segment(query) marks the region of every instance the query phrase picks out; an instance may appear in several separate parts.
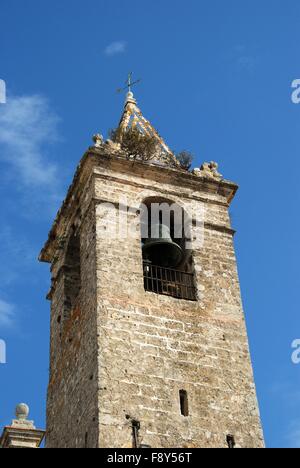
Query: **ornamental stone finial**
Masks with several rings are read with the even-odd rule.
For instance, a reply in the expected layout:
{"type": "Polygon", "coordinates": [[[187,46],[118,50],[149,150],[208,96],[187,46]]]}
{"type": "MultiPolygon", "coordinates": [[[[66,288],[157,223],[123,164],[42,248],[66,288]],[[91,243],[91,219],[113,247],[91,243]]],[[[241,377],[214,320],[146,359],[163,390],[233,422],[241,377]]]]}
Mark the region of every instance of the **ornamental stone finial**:
{"type": "Polygon", "coordinates": [[[39,448],[45,435],[45,431],[39,430],[34,427],[34,422],[28,420],[29,413],[29,409],[28,405],[24,403],[21,403],[17,405],[15,412],[16,417],[17,418],[13,420],[10,426],[5,426],[2,435],[0,433],[0,448],[39,448]]]}
{"type": "Polygon", "coordinates": [[[104,143],[104,139],[102,135],[101,134],[97,134],[93,136],[93,140],[95,144],[94,146],[97,148],[101,147],[103,144],[104,143]]]}
{"type": "Polygon", "coordinates": [[[199,168],[194,169],[193,174],[199,177],[205,177],[211,179],[220,181],[223,177],[218,171],[218,163],[217,163],[213,161],[209,163],[206,163],[208,162],[203,163],[201,167],[199,168]]]}
{"type": "Polygon", "coordinates": [[[129,91],[126,96],[125,105],[129,103],[136,104],[137,102],[132,91],[129,91]]]}
{"type": "Polygon", "coordinates": [[[30,411],[28,405],[27,405],[24,403],[19,403],[16,408],[16,412],[15,412],[17,420],[22,421],[28,420],[29,412],[30,411]]]}

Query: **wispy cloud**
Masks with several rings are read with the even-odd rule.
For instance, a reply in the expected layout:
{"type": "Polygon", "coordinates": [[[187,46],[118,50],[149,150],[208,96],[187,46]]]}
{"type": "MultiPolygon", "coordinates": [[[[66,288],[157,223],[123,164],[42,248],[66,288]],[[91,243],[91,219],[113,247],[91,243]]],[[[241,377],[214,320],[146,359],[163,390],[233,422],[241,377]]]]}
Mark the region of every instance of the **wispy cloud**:
{"type": "Polygon", "coordinates": [[[0,227],[0,283],[1,287],[6,288],[16,281],[26,277],[28,282],[36,279],[35,276],[31,278],[30,274],[36,263],[36,260],[38,247],[34,247],[23,233],[12,229],[7,223],[0,227]]]}
{"type": "Polygon", "coordinates": [[[4,301],[0,299],[0,329],[3,328],[8,328],[12,326],[13,326],[15,318],[14,307],[13,305],[4,301]]]}
{"type": "Polygon", "coordinates": [[[125,52],[127,47],[127,43],[124,41],[115,41],[110,44],[105,48],[104,52],[106,56],[111,57],[115,55],[121,54],[125,52]]]}
{"type": "Polygon", "coordinates": [[[296,421],[295,421],[291,424],[290,429],[286,437],[289,449],[290,448],[300,448],[300,420],[296,421]]]}
{"type": "Polygon", "coordinates": [[[249,73],[254,71],[256,67],[257,63],[257,57],[250,53],[249,52],[246,46],[242,45],[235,45],[227,55],[227,59],[229,59],[235,66],[238,71],[244,71],[249,73]]]}
{"type": "Polygon", "coordinates": [[[39,204],[45,203],[51,210],[54,205],[56,209],[60,198],[60,177],[58,169],[55,163],[51,161],[49,147],[58,140],[58,126],[59,118],[51,109],[49,102],[45,97],[38,95],[30,96],[8,96],[7,103],[0,106],[0,162],[2,162],[2,169],[1,178],[6,177],[9,181],[14,180],[10,187],[22,193],[22,205],[29,205],[33,212],[39,204]],[[38,189],[38,197],[36,192],[38,189]]]}
{"type": "Polygon", "coordinates": [[[300,448],[300,420],[299,415],[300,395],[298,377],[295,381],[281,381],[273,382],[270,387],[270,396],[275,399],[280,404],[284,411],[285,415],[284,421],[281,425],[281,435],[284,442],[284,446],[288,448],[300,448]]]}
{"type": "Polygon", "coordinates": [[[37,95],[32,96],[16,97],[9,97],[6,105],[1,106],[0,111],[0,143],[4,148],[4,152],[1,151],[1,158],[11,165],[18,173],[22,181],[26,185],[51,185],[55,182],[57,174],[57,169],[55,165],[48,162],[45,158],[45,150],[44,145],[51,143],[57,139],[57,128],[58,118],[50,109],[46,99],[37,95]]]}

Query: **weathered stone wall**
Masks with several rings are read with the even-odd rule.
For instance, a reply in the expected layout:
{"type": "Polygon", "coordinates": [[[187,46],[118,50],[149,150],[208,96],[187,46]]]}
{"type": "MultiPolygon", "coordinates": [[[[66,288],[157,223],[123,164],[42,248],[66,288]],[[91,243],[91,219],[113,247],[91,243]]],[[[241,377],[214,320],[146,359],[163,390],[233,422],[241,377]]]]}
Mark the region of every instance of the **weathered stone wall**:
{"type": "Polygon", "coordinates": [[[240,293],[228,208],[230,183],[215,183],[169,170],[138,163],[134,165],[125,160],[109,158],[94,149],[85,159],[43,254],[45,261],[52,260],[51,365],[51,374],[48,396],[47,447],[132,447],[132,418],[141,422],[139,442],[154,447],[226,447],[226,435],[233,434],[238,445],[242,447],[263,447],[263,441],[240,293]],[[139,206],[148,197],[161,197],[177,203],[188,212],[201,217],[204,209],[204,245],[193,251],[198,302],[190,302],[145,292],[143,278],[139,206]],[[76,304],[67,320],[57,320],[63,314],[65,297],[65,258],[69,237],[75,229],[80,238],[81,274],[81,290],[76,304]],[[104,206],[103,202],[113,203],[117,209],[121,197],[134,210],[128,217],[128,227],[135,226],[135,235],[118,239],[103,236],[108,214],[111,228],[117,223],[112,206],[104,206]],[[189,417],[181,416],[179,390],[187,391],[189,403],[189,417]]]}
{"type": "Polygon", "coordinates": [[[63,276],[64,278],[64,315],[61,320],[66,320],[70,318],[70,314],[71,314],[76,304],[79,295],[81,290],[81,266],[80,243],[80,232],[72,234],[68,241],[67,251],[65,257],[63,276]]]}
{"type": "MultiPolygon", "coordinates": [[[[190,212],[202,213],[204,202],[205,224],[204,246],[193,252],[199,301],[195,303],[144,292],[140,236],[138,227],[135,239],[104,239],[102,234],[106,211],[101,203],[97,206],[97,249],[99,350],[100,424],[100,447],[132,447],[132,430],[129,416],[141,422],[140,442],[153,447],[226,447],[226,436],[233,433],[237,444],[243,447],[262,447],[263,442],[244,320],[227,202],[223,196],[209,193],[184,185],[176,189],[170,179],[145,167],[142,176],[133,167],[130,173],[100,170],[96,182],[96,197],[117,204],[120,196],[126,196],[130,207],[137,209],[146,197],[158,196],[176,202],[190,212]],[[181,416],[179,391],[187,390],[189,402],[189,417],[181,416]]],[[[130,215],[128,224],[139,224],[139,215],[130,215]]]]}
{"type": "MultiPolygon", "coordinates": [[[[98,447],[98,422],[97,383],[98,379],[97,352],[96,290],[95,247],[95,209],[92,202],[84,214],[72,220],[76,225],[76,235],[80,237],[81,288],[75,304],[73,304],[68,318],[63,316],[66,305],[65,300],[69,301],[70,291],[70,280],[74,287],[74,275],[70,277],[70,251],[66,257],[68,246],[68,238],[64,243],[52,268],[53,287],[50,296],[52,300],[51,313],[51,357],[50,380],[48,390],[47,415],[47,433],[46,442],[47,448],[69,448],[98,447]]],[[[72,232],[74,228],[73,224],[68,230],[72,232]]],[[[75,261],[78,256],[75,251],[75,261]]]]}

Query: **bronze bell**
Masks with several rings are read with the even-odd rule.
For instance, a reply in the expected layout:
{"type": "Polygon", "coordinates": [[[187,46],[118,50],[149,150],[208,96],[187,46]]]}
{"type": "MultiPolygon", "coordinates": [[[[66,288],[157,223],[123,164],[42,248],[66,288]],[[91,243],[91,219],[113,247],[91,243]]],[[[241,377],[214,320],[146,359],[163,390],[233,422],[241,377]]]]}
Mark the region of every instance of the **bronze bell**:
{"type": "Polygon", "coordinates": [[[154,265],[168,268],[172,268],[176,267],[180,264],[183,259],[184,253],[182,249],[178,244],[173,241],[170,233],[170,229],[164,224],[154,224],[151,229],[153,237],[146,240],[143,249],[143,255],[144,259],[150,261],[154,265]]]}

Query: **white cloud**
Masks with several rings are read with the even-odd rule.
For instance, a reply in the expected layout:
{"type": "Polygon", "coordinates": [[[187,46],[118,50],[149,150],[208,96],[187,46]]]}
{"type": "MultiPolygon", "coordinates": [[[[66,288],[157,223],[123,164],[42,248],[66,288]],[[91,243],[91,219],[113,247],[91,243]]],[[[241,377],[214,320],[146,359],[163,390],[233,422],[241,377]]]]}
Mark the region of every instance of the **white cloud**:
{"type": "Polygon", "coordinates": [[[13,190],[21,195],[17,200],[12,197],[6,199],[6,205],[14,202],[18,204],[18,211],[22,207],[23,216],[28,217],[52,214],[56,212],[63,197],[61,195],[62,173],[51,158],[51,145],[58,141],[58,124],[60,120],[57,115],[53,112],[47,99],[41,95],[21,96],[14,96],[8,95],[7,103],[0,106],[0,156],[1,170],[0,174],[2,185],[6,184],[9,190],[13,190]]]}
{"type": "Polygon", "coordinates": [[[14,311],[14,306],[0,299],[0,328],[4,328],[11,327],[14,323],[15,316],[14,311]]]}
{"type": "Polygon", "coordinates": [[[45,149],[46,144],[50,144],[57,140],[57,128],[58,118],[51,110],[47,101],[44,97],[37,95],[32,96],[14,97],[10,96],[7,100],[7,104],[0,106],[0,145],[2,146],[0,154],[0,158],[13,167],[17,172],[20,177],[23,184],[29,186],[36,185],[56,185],[57,171],[56,165],[46,160],[45,149]]]}
{"type": "Polygon", "coordinates": [[[109,56],[110,57],[116,55],[121,54],[125,52],[127,47],[127,43],[124,41],[115,41],[107,46],[104,51],[105,55],[109,56]]]}
{"type": "Polygon", "coordinates": [[[281,430],[282,439],[283,439],[285,447],[290,448],[300,448],[300,420],[298,416],[299,412],[300,398],[300,394],[298,382],[279,381],[273,383],[270,387],[270,393],[282,407],[285,411],[286,416],[288,417],[288,421],[282,425],[281,430]]]}
{"type": "Polygon", "coordinates": [[[30,274],[36,262],[38,247],[31,244],[30,239],[22,232],[12,229],[7,223],[3,223],[3,226],[0,227],[0,284],[2,288],[6,288],[16,281],[21,281],[25,276],[28,282],[36,280],[36,277],[30,274]]]}
{"type": "Polygon", "coordinates": [[[291,425],[290,429],[287,435],[287,440],[289,448],[300,448],[300,421],[294,421],[291,425]]]}
{"type": "Polygon", "coordinates": [[[255,71],[256,65],[257,67],[258,58],[249,53],[248,49],[243,45],[235,45],[226,55],[226,59],[234,64],[237,71],[251,72],[255,71]]]}

